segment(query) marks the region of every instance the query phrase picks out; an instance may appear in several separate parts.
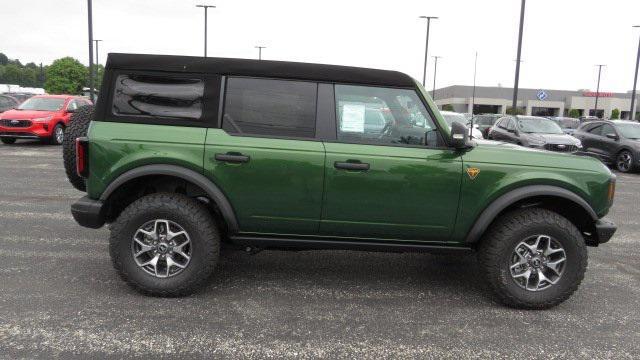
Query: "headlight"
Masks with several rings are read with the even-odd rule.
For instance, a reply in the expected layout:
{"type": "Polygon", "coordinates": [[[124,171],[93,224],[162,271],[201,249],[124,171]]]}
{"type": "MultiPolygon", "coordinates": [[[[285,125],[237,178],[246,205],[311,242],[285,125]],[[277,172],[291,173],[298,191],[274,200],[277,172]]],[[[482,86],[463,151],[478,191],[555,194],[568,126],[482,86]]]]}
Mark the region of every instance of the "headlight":
{"type": "Polygon", "coordinates": [[[46,122],[52,119],[52,116],[48,116],[46,117],[36,118],[32,119],[32,121],[37,122],[46,122]]]}
{"type": "Polygon", "coordinates": [[[576,142],[576,146],[581,149],[582,148],[582,144],[580,140],[578,139],[576,142]]]}

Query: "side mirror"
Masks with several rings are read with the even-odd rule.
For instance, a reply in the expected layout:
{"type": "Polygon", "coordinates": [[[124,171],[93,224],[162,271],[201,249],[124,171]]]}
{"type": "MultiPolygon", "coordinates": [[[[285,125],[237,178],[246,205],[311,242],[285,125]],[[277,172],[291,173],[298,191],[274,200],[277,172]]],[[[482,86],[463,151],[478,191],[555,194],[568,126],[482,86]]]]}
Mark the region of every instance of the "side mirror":
{"type": "Polygon", "coordinates": [[[451,126],[451,144],[454,148],[459,149],[464,149],[469,147],[469,131],[467,127],[463,124],[459,122],[454,121],[451,126]]]}
{"type": "Polygon", "coordinates": [[[617,140],[620,138],[615,134],[613,133],[609,133],[605,135],[607,138],[615,140],[617,140]]]}

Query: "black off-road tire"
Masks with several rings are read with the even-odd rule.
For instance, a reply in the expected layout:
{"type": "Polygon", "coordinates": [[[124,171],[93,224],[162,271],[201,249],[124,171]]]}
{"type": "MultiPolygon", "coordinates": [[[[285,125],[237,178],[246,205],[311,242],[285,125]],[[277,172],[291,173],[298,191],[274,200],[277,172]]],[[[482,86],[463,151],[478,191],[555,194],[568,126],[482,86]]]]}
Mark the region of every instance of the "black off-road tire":
{"type": "Polygon", "coordinates": [[[220,249],[220,236],[215,222],[205,205],[196,200],[181,194],[173,193],[155,193],[140,198],[127,207],[110,227],[111,234],[109,248],[113,265],[119,274],[128,284],[141,293],[154,296],[172,297],[189,295],[203,286],[213,274],[218,261],[220,249]],[[145,223],[156,219],[169,220],[181,225],[189,235],[191,242],[191,259],[186,268],[176,275],[165,278],[158,278],[146,272],[136,264],[132,252],[132,241],[137,230],[145,223]]]}
{"type": "Polygon", "coordinates": [[[2,137],[0,140],[3,144],[14,144],[16,142],[16,138],[10,138],[2,137]]]}
{"type": "Polygon", "coordinates": [[[588,256],[585,241],[579,230],[569,220],[554,212],[545,209],[535,208],[514,210],[502,216],[494,222],[481,241],[478,251],[478,260],[485,277],[491,287],[501,302],[512,307],[526,309],[546,309],[558,305],[567,299],[576,291],[584,277],[587,266],[588,256]],[[542,234],[551,236],[562,245],[566,254],[565,267],[561,277],[556,284],[542,290],[533,292],[520,287],[512,277],[510,271],[510,262],[514,249],[520,242],[528,237],[542,234]]]}
{"type": "Polygon", "coordinates": [[[79,176],[76,172],[76,164],[75,143],[77,138],[86,136],[89,125],[94,115],[94,105],[79,107],[72,115],[69,123],[65,130],[63,144],[63,156],[65,171],[69,181],[77,190],[86,191],[86,186],[85,179],[79,176]]]}

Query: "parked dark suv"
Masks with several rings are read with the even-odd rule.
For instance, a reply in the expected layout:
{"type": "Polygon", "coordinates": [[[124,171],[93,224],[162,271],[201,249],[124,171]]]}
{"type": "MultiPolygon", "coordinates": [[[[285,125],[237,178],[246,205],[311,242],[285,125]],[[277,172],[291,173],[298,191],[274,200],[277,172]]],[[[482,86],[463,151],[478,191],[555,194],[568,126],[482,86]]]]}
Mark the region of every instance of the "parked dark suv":
{"type": "Polygon", "coordinates": [[[64,139],[65,168],[73,184],[88,194],[72,205],[71,211],[78,224],[96,229],[109,222],[110,252],[115,267],[124,280],[143,293],[165,296],[185,295],[197,289],[215,273],[221,245],[238,247],[254,253],[263,249],[344,249],[388,251],[478,251],[482,271],[500,299],[509,305],[527,308],[548,308],[565,300],[577,289],[587,266],[587,248],[609,241],[617,227],[604,218],[612,204],[616,177],[598,159],[537,151],[504,143],[472,141],[467,127],[456,121],[449,127],[423,87],[408,75],[391,71],[302,63],[173,56],[111,54],[108,58],[100,97],[94,110],[84,106],[75,113],[64,139]]]}
{"type": "Polygon", "coordinates": [[[581,149],[582,145],[578,139],[564,133],[560,127],[556,122],[546,118],[530,116],[506,116],[498,120],[489,133],[489,138],[493,140],[497,140],[514,143],[528,147],[543,149],[553,151],[575,153],[581,149]]]}
{"type": "Polygon", "coordinates": [[[586,153],[600,159],[607,164],[614,165],[620,172],[629,172],[638,170],[640,167],[640,123],[633,121],[601,121],[593,121],[583,124],[574,132],[574,136],[581,140],[586,153]]]}

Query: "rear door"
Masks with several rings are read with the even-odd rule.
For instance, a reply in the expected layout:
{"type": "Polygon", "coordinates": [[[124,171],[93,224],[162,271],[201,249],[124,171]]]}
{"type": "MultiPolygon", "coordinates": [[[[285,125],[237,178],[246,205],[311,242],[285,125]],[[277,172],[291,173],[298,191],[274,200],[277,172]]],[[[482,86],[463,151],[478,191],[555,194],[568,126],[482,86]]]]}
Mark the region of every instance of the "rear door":
{"type": "Polygon", "coordinates": [[[221,189],[231,202],[237,217],[241,233],[272,234],[291,234],[310,235],[317,234],[321,209],[325,153],[322,142],[316,140],[317,83],[309,82],[239,77],[228,77],[224,83],[222,129],[208,129],[205,148],[205,172],[221,189]]]}
{"type": "Polygon", "coordinates": [[[349,238],[363,238],[447,241],[454,223],[459,197],[462,166],[460,155],[454,151],[442,146],[442,140],[432,119],[414,90],[385,88],[368,86],[335,85],[335,96],[337,135],[335,141],[326,141],[325,193],[320,230],[321,235],[349,238]],[[367,126],[367,118],[377,111],[387,124],[380,130],[367,126]]]}

